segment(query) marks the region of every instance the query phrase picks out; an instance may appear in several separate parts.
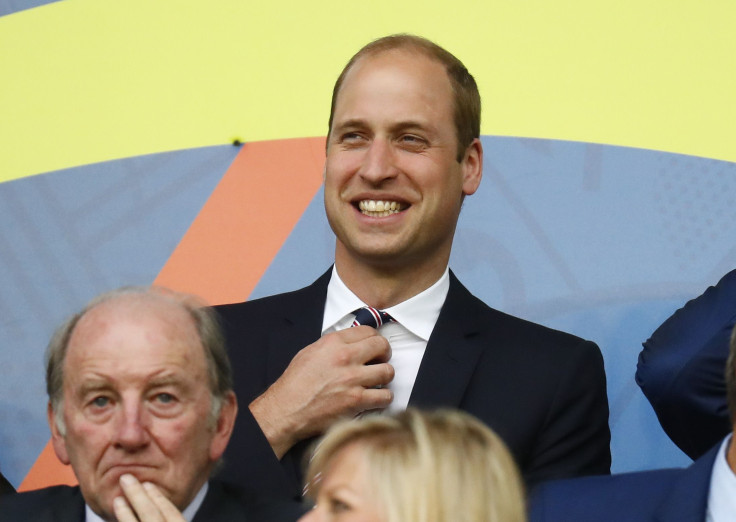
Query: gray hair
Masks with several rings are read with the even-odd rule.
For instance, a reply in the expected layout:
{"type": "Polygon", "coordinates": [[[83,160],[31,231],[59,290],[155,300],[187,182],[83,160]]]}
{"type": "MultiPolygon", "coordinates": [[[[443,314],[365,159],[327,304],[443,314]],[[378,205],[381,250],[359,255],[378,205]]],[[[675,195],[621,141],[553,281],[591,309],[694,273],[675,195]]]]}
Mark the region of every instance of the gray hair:
{"type": "Polygon", "coordinates": [[[725,378],[729,411],[731,416],[732,423],[736,424],[736,326],[731,334],[729,355],[727,361],[725,371],[725,378]]]}
{"type": "Polygon", "coordinates": [[[62,435],[66,434],[63,416],[63,386],[64,378],[63,367],[70,339],[78,323],[85,314],[99,305],[128,295],[154,296],[179,306],[188,314],[194,324],[204,351],[207,367],[209,386],[211,393],[210,423],[214,425],[218,417],[225,397],[233,388],[233,381],[231,365],[226,350],[224,338],[216,316],[212,308],[205,306],[196,298],[159,287],[141,287],[131,286],[117,289],[103,294],[90,301],[83,309],[66,320],[53,334],[47,348],[45,358],[47,392],[57,427],[62,435]]]}

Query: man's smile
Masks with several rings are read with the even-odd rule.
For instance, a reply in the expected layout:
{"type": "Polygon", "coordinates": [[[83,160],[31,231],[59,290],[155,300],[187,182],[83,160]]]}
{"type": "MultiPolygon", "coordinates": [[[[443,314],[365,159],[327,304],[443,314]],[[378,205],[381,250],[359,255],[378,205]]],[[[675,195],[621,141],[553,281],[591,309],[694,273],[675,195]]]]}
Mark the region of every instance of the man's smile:
{"type": "Polygon", "coordinates": [[[397,201],[365,200],[358,201],[358,207],[362,214],[371,217],[385,217],[399,212],[407,208],[407,205],[397,201]]]}

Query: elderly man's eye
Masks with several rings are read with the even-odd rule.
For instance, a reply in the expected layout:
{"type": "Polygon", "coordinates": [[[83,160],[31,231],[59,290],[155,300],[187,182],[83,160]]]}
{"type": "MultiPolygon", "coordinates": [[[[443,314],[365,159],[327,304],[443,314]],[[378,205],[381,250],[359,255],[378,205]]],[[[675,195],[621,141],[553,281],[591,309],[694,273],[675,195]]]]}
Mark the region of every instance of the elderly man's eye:
{"type": "Polygon", "coordinates": [[[160,393],[155,396],[156,401],[163,404],[167,404],[171,403],[175,401],[175,397],[172,395],[168,393],[160,393]]]}
{"type": "Polygon", "coordinates": [[[97,408],[103,408],[109,404],[111,400],[107,397],[103,396],[99,396],[95,398],[91,401],[92,405],[97,408]]]}

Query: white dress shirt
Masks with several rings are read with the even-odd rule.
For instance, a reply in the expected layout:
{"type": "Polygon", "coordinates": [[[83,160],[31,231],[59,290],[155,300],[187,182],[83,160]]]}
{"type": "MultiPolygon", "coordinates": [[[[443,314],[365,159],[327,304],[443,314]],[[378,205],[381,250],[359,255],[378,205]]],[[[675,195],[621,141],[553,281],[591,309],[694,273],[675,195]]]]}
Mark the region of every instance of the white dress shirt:
{"type": "MultiPolygon", "coordinates": [[[[188,522],[191,522],[204,499],[208,490],[208,483],[206,481],[192,501],[182,513],[183,518],[188,522]]],[[[85,522],[105,522],[102,518],[97,515],[89,506],[85,504],[85,522]]]]}
{"type": "Polygon", "coordinates": [[[733,435],[729,435],[723,442],[718,451],[712,471],[710,485],[706,517],[706,522],[733,522],[736,518],[736,475],[729,465],[727,459],[727,453],[733,435]]]}
{"type": "MultiPolygon", "coordinates": [[[[391,364],[395,371],[395,378],[388,386],[395,396],[387,411],[400,411],[407,407],[411,393],[428,340],[436,323],[442,306],[449,290],[449,268],[434,285],[406,301],[385,309],[397,322],[387,323],[381,326],[377,331],[388,340],[392,350],[391,364]]],[[[334,266],[328,288],[322,328],[322,335],[350,327],[354,319],[352,312],[366,305],[348,288],[340,278],[334,266]]]]}

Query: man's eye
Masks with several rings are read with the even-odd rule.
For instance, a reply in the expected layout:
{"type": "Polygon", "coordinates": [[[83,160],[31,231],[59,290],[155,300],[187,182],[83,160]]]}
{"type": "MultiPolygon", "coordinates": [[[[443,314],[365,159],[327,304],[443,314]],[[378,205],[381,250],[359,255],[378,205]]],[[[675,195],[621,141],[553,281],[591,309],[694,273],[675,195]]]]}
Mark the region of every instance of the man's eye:
{"type": "Polygon", "coordinates": [[[98,396],[91,401],[91,404],[95,407],[99,408],[103,408],[109,404],[111,400],[107,397],[103,396],[98,396]]]}
{"type": "Polygon", "coordinates": [[[174,396],[168,393],[160,393],[155,396],[155,400],[160,403],[164,404],[168,404],[174,402],[175,399],[174,396]]]}
{"type": "Polygon", "coordinates": [[[402,143],[408,144],[414,146],[418,146],[426,144],[426,140],[420,136],[408,134],[401,136],[402,143]]]}
{"type": "Polygon", "coordinates": [[[346,133],[341,136],[341,140],[344,142],[353,142],[360,141],[362,140],[362,136],[358,133],[352,132],[348,132],[350,133],[346,133]]]}

